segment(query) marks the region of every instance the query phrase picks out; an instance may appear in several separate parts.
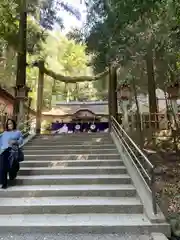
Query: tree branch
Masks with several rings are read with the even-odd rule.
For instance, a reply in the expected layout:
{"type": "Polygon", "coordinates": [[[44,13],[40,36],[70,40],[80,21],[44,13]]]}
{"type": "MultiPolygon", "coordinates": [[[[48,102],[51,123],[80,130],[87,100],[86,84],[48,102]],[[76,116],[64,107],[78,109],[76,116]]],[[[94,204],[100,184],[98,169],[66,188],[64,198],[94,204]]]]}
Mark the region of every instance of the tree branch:
{"type": "Polygon", "coordinates": [[[65,76],[61,74],[58,74],[49,69],[47,69],[44,65],[43,69],[42,66],[38,63],[36,61],[36,63],[32,65],[36,67],[37,67],[45,74],[51,77],[56,80],[66,83],[75,83],[87,81],[96,81],[100,79],[108,74],[108,70],[103,71],[105,72],[100,73],[95,76],[79,76],[77,77],[65,76]]]}

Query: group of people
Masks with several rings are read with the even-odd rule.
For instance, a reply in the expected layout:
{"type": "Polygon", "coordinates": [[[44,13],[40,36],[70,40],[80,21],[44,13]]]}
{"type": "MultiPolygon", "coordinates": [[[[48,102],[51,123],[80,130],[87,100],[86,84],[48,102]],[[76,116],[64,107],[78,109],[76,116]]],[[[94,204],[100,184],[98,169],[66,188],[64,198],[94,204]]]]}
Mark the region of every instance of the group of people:
{"type": "Polygon", "coordinates": [[[97,132],[98,130],[95,124],[92,124],[88,126],[89,125],[85,126],[84,126],[80,124],[76,124],[73,129],[69,129],[67,124],[63,124],[63,126],[56,131],[54,132],[57,133],[71,133],[76,132],[74,133],[83,132],[97,132]]]}
{"type": "Polygon", "coordinates": [[[5,189],[8,187],[8,173],[9,175],[9,180],[11,181],[15,179],[20,168],[20,161],[23,161],[24,156],[22,151],[19,146],[23,143],[23,137],[21,131],[17,130],[16,122],[12,119],[8,119],[6,122],[4,132],[1,134],[0,139],[0,184],[2,184],[2,188],[5,189]]]}
{"type": "Polygon", "coordinates": [[[70,133],[87,132],[97,132],[101,131],[103,132],[107,130],[108,128],[108,123],[104,122],[77,122],[73,123],[73,122],[66,123],[62,122],[60,124],[57,120],[55,123],[52,123],[51,130],[52,133],[58,133],[56,134],[65,133],[70,133]]]}

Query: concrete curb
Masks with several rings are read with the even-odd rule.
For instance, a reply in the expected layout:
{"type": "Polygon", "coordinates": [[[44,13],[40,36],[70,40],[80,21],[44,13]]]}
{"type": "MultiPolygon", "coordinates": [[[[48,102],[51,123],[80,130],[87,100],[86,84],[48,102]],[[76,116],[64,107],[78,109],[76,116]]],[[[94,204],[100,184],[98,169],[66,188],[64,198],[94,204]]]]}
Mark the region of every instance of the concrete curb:
{"type": "Polygon", "coordinates": [[[152,240],[168,240],[166,236],[164,234],[160,233],[153,233],[151,234],[152,240]]]}

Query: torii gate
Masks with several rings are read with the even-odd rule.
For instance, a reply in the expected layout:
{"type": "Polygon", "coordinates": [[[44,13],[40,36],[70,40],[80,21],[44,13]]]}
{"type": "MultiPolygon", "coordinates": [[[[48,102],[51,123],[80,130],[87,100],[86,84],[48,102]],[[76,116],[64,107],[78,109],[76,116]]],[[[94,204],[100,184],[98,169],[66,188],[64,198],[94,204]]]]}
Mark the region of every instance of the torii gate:
{"type": "Polygon", "coordinates": [[[60,74],[57,74],[50,70],[45,67],[45,61],[41,60],[32,65],[35,67],[38,67],[39,69],[38,86],[37,95],[36,126],[36,133],[40,135],[41,129],[41,120],[42,112],[43,98],[44,78],[44,74],[45,74],[49,76],[58,81],[60,81],[66,83],[74,83],[86,81],[96,81],[103,77],[108,75],[109,77],[108,101],[109,109],[109,122],[110,120],[110,116],[113,116],[116,120],[117,116],[117,67],[113,66],[109,67],[108,69],[101,73],[95,76],[84,76],[76,77],[64,76],[60,74]]]}

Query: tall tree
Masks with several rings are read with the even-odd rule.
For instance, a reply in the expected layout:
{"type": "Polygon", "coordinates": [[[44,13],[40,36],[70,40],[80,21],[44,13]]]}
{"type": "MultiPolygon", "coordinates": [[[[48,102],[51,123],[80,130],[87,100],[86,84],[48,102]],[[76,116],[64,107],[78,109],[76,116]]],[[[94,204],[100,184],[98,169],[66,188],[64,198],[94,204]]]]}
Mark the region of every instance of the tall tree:
{"type": "Polygon", "coordinates": [[[168,81],[177,81],[178,72],[178,68],[174,67],[178,63],[179,47],[179,14],[179,5],[178,1],[172,1],[166,0],[161,2],[152,0],[139,2],[139,1],[130,0],[125,2],[121,0],[104,1],[100,0],[93,1],[88,1],[87,5],[88,11],[88,18],[85,35],[89,51],[94,52],[94,66],[102,69],[107,65],[109,61],[113,61],[127,69],[132,69],[134,65],[134,62],[141,62],[141,68],[137,67],[136,72],[137,76],[141,71],[141,77],[136,83],[144,87],[140,89],[149,93],[149,98],[150,112],[153,114],[157,112],[156,99],[156,94],[155,92],[156,86],[161,86],[168,81]],[[174,77],[172,78],[170,73],[170,69],[173,69],[174,77]]]}
{"type": "MultiPolygon", "coordinates": [[[[51,30],[53,29],[55,23],[59,24],[62,28],[62,19],[58,17],[58,11],[62,9],[69,12],[79,18],[80,17],[79,12],[68,4],[66,4],[62,1],[48,0],[43,1],[39,1],[35,0],[30,2],[27,0],[13,0],[9,3],[3,0],[0,7],[0,15],[3,14],[3,19],[2,26],[0,29],[0,36],[7,41],[7,43],[11,45],[18,46],[16,49],[18,54],[17,55],[17,69],[16,84],[17,90],[20,86],[24,86],[26,83],[26,66],[27,44],[27,15],[31,14],[40,25],[42,29],[41,33],[39,32],[36,34],[37,38],[37,42],[42,38],[44,37],[44,32],[46,29],[51,30]]],[[[15,104],[15,113],[17,114],[19,107],[19,100],[15,104]]],[[[33,52],[36,43],[32,43],[30,52],[33,52]]],[[[35,28],[32,30],[36,30],[35,28]]],[[[18,93],[18,89],[16,93],[18,93]]]]}

